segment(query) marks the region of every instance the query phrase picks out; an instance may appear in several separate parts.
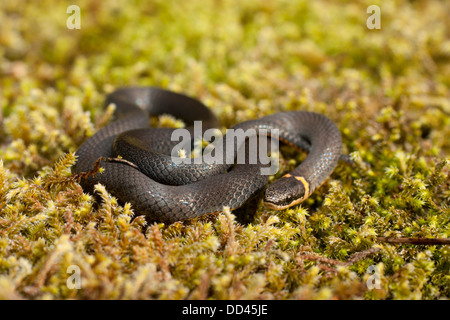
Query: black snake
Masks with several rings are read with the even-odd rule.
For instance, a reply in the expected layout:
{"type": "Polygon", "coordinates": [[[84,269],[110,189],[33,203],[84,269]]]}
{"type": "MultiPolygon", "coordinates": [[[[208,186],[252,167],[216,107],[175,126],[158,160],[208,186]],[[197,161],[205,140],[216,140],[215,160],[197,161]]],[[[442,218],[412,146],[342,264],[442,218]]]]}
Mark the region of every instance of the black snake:
{"type": "MultiPolygon", "coordinates": [[[[122,157],[128,161],[102,161],[103,172],[96,175],[82,178],[81,183],[85,191],[92,192],[95,184],[102,183],[110,193],[122,201],[131,203],[136,213],[145,215],[154,220],[169,222],[185,220],[209,213],[222,211],[225,206],[235,209],[240,207],[251,197],[257,194],[267,185],[268,176],[261,174],[261,168],[268,164],[254,163],[240,163],[233,165],[208,164],[204,163],[193,165],[174,164],[170,156],[175,142],[171,141],[171,135],[175,129],[163,128],[149,128],[149,115],[170,114],[184,121],[191,133],[194,121],[201,121],[203,130],[218,127],[218,121],[210,109],[197,100],[184,95],[153,87],[125,87],[117,90],[107,96],[105,105],[116,104],[115,114],[116,120],[99,131],[85,142],[76,152],[78,159],[73,171],[78,174],[92,171],[95,162],[101,157],[108,158],[122,157]]],[[[278,129],[279,140],[308,151],[308,155],[304,161],[292,171],[269,185],[265,190],[264,202],[268,208],[280,210],[298,204],[304,200],[328,178],[335,168],[341,156],[342,143],[340,131],[330,119],[318,113],[302,111],[290,111],[269,115],[257,120],[244,121],[233,128],[267,130],[278,129]]]]}

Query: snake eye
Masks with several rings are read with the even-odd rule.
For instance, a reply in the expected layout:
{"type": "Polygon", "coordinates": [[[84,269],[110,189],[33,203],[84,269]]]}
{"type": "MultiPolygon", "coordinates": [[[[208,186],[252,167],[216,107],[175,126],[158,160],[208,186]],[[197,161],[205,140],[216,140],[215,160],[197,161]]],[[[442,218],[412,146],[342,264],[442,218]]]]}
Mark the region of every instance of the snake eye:
{"type": "Polygon", "coordinates": [[[290,176],[290,177],[281,179],[276,181],[267,188],[265,192],[264,199],[264,204],[271,209],[280,210],[287,208],[291,206],[300,203],[304,199],[305,195],[305,190],[304,186],[301,182],[290,176]]]}

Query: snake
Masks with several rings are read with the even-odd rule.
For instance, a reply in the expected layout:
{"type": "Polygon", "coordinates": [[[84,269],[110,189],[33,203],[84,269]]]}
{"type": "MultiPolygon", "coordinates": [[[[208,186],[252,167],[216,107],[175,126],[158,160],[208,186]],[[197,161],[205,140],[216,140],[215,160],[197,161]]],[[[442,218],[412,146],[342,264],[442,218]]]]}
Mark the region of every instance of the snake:
{"type": "MultiPolygon", "coordinates": [[[[229,164],[218,161],[214,163],[174,163],[172,155],[174,144],[179,142],[172,139],[175,128],[156,128],[150,126],[150,117],[168,114],[185,122],[187,132],[194,134],[195,121],[200,121],[203,131],[219,127],[220,123],[212,110],[196,99],[184,94],[157,87],[141,86],[121,87],[106,95],[105,105],[115,104],[114,120],[86,140],[75,152],[77,160],[73,168],[74,174],[78,174],[84,191],[94,194],[96,184],[102,184],[109,193],[124,203],[130,203],[136,214],[145,216],[152,220],[170,223],[187,220],[210,213],[221,212],[227,207],[233,210],[241,207],[258,194],[264,192],[264,204],[268,209],[282,210],[299,204],[309,197],[332,174],[342,155],[342,140],[340,131],[334,122],[325,115],[309,111],[284,111],[240,123],[232,128],[246,130],[252,129],[256,132],[277,132],[278,141],[306,151],[308,155],[297,167],[269,184],[269,176],[261,174],[261,169],[268,166],[260,161],[229,164]],[[103,170],[96,174],[86,174],[94,171],[95,164],[100,161],[103,170]]],[[[249,156],[249,138],[233,151],[227,151],[227,156],[236,156],[240,150],[249,156]]]]}

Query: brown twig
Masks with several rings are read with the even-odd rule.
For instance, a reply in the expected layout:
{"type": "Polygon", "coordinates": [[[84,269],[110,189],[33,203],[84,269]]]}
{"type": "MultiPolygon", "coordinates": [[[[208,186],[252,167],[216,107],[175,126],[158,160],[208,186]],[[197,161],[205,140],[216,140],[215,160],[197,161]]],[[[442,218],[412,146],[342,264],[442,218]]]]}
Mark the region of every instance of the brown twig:
{"type": "Polygon", "coordinates": [[[449,245],[450,243],[450,239],[444,238],[397,238],[381,237],[377,237],[376,239],[381,242],[395,243],[404,244],[428,245],[449,245]]]}
{"type": "Polygon", "coordinates": [[[376,253],[378,253],[381,249],[377,247],[371,248],[363,251],[352,254],[347,261],[342,261],[329,258],[318,255],[314,253],[302,253],[297,256],[296,260],[302,270],[303,270],[303,260],[315,261],[319,261],[318,267],[323,270],[329,273],[336,273],[339,271],[335,268],[327,266],[328,265],[342,266],[347,267],[352,265],[370,255],[376,253]]]}
{"type": "Polygon", "coordinates": [[[77,174],[74,174],[71,178],[78,181],[80,183],[81,179],[85,179],[91,176],[96,176],[100,171],[101,167],[100,163],[102,162],[100,161],[108,162],[112,162],[121,163],[129,165],[134,168],[138,169],[138,167],[133,163],[127,160],[120,158],[103,157],[99,157],[94,164],[94,168],[92,170],[85,172],[81,172],[77,174]]]}

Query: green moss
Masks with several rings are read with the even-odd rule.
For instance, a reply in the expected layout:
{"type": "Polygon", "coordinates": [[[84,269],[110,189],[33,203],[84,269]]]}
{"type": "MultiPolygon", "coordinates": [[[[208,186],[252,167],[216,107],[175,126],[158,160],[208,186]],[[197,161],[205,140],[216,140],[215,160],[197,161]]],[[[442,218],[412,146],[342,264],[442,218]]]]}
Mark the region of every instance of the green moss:
{"type": "MultiPolygon", "coordinates": [[[[437,1],[401,1],[381,3],[382,30],[366,29],[367,7],[374,3],[362,0],[344,5],[337,1],[166,1],[77,1],[82,13],[81,30],[66,29],[66,3],[48,0],[34,4],[5,0],[0,3],[0,242],[0,298],[63,299],[97,299],[101,298],[214,299],[434,299],[450,297],[450,251],[448,246],[395,245],[379,241],[377,237],[450,238],[449,218],[450,51],[448,3],[437,1]],[[350,154],[356,165],[339,164],[332,177],[302,205],[280,212],[267,210],[259,203],[245,218],[228,211],[173,225],[148,224],[142,216],[137,216],[129,204],[122,206],[101,185],[96,188],[100,201],[82,191],[70,169],[76,161],[74,153],[81,143],[112,119],[113,107],[103,108],[104,95],[118,86],[135,84],[160,86],[196,97],[210,107],[225,127],[283,110],[310,110],[324,113],[334,120],[342,132],[345,152],[350,154]],[[70,289],[68,267],[78,266],[81,277],[81,289],[70,289]],[[371,267],[375,268],[381,286],[371,289],[371,267]]],[[[285,147],[282,151],[282,169],[289,170],[306,156],[285,147]]],[[[161,126],[184,126],[179,120],[163,116],[154,122],[161,126]]]]}

